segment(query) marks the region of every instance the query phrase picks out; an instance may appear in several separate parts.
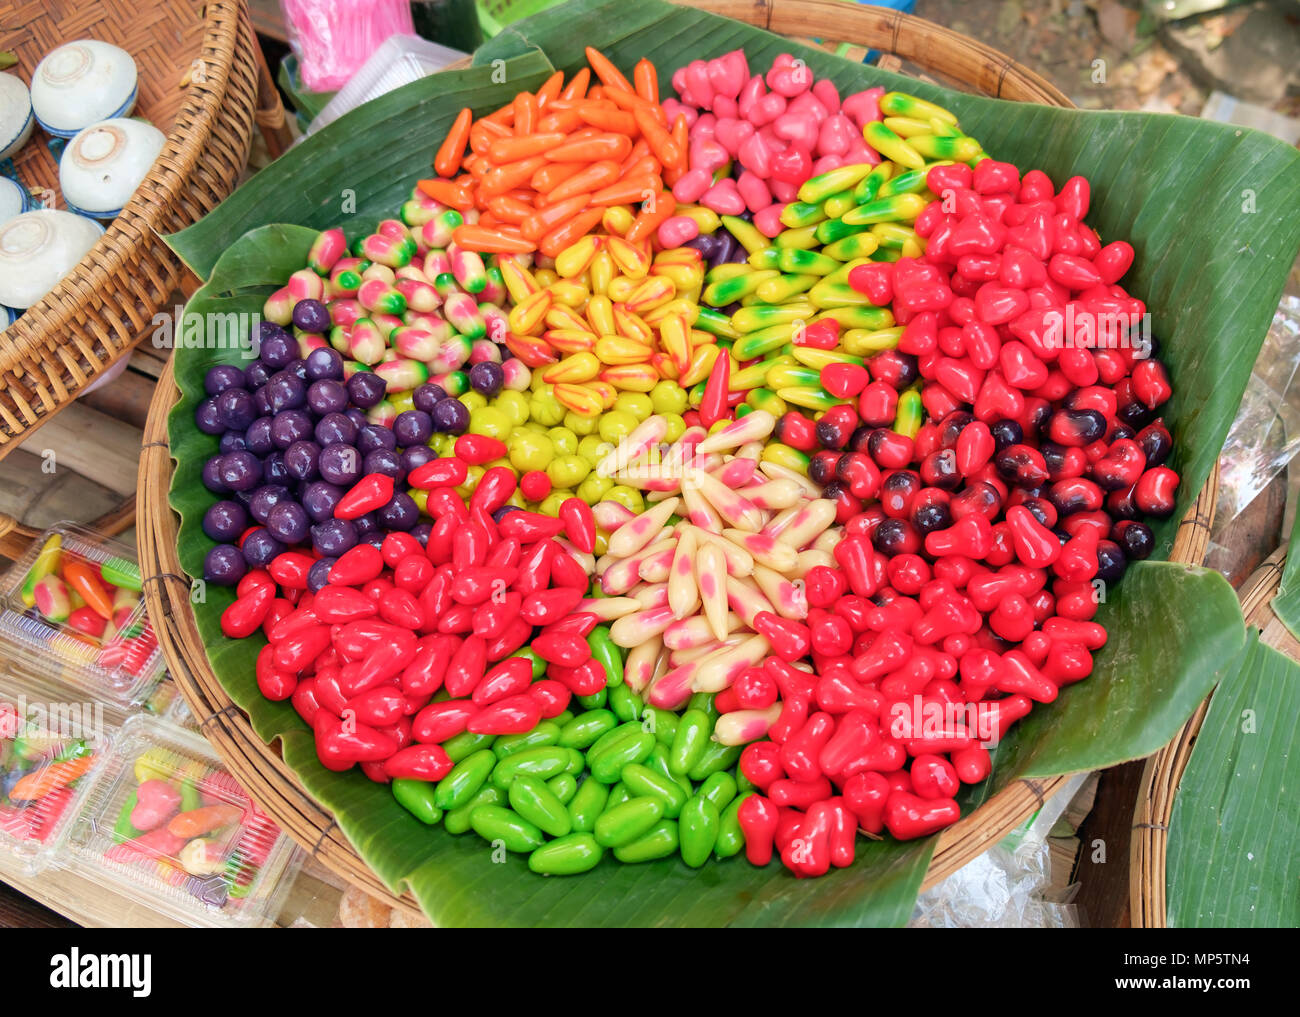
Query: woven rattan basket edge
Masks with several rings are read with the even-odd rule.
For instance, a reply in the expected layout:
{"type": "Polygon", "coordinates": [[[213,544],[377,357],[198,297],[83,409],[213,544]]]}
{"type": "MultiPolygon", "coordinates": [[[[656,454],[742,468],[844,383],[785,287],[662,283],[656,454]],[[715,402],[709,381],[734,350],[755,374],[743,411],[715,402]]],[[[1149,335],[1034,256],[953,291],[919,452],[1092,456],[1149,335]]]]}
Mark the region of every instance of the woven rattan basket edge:
{"type": "Polygon", "coordinates": [[[204,7],[204,32],[198,55],[204,70],[189,81],[187,97],[177,113],[158,159],[128,204],[75,269],[0,336],[0,459],[17,447],[28,432],[67,406],[76,395],[125,355],[137,343],[186,271],[162,240],[162,235],[183,228],[217,205],[232,189],[248,157],[258,106],[258,58],[243,0],[214,0],[204,7]]]}
{"type": "MultiPolygon", "coordinates": [[[[1140,928],[1167,928],[1166,890],[1168,831],[1176,794],[1212,699],[1212,695],[1205,699],[1172,740],[1147,760],[1138,790],[1130,841],[1130,911],[1132,927],[1140,928]]],[[[1267,558],[1240,588],[1238,595],[1246,625],[1259,629],[1262,642],[1300,661],[1300,644],[1272,610],[1272,602],[1278,591],[1287,556],[1287,547],[1283,544],[1267,558]]]]}
{"type": "MultiPolygon", "coordinates": [[[[419,910],[411,896],[392,894],[358,856],[327,812],[309,800],[279,756],[275,745],[262,744],[212,673],[189,606],[190,586],[177,558],[177,522],[168,502],[172,464],[167,443],[167,415],[179,396],[169,364],[160,381],[151,405],[140,469],[138,540],[148,608],[175,680],[226,764],[266,810],[314,857],[341,877],[392,905],[414,913],[419,910]]],[[[967,85],[1005,99],[1071,106],[1069,100],[1050,84],[1000,53],[937,25],[892,10],[844,3],[839,0],[674,0],[786,35],[838,38],[895,54],[919,65],[964,73],[967,85]]],[[[927,889],[962,867],[1027,820],[1070,776],[1016,781],[941,834],[922,886],[927,889]]],[[[1170,560],[1196,565],[1204,561],[1218,488],[1217,464],[1176,534],[1170,560]]]]}

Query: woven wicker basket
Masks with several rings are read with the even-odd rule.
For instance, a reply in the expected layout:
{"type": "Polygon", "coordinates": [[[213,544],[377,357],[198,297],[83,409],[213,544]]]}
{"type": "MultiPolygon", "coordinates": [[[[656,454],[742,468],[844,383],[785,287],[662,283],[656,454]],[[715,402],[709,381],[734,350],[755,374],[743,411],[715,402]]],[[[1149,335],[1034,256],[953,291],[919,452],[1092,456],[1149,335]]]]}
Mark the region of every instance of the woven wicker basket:
{"type": "MultiPolygon", "coordinates": [[[[173,676],[226,765],[267,811],[307,850],[344,879],[402,909],[417,911],[412,898],[393,896],[363,862],[328,814],[306,794],[273,745],[263,744],[213,674],[189,604],[190,582],[183,572],[177,554],[178,520],[167,502],[173,468],[168,448],[167,415],[179,397],[169,365],[158,384],[147,425],[140,474],[137,534],[147,605],[173,676]]],[[[893,53],[926,68],[942,68],[969,89],[1004,98],[1068,106],[1070,101],[1051,85],[996,51],[934,24],[901,13],[826,0],[678,0],[683,3],[795,37],[820,36],[893,53]]],[[[973,859],[1026,820],[1068,777],[1018,782],[942,833],[923,885],[931,887],[973,859]]],[[[1198,565],[1205,556],[1218,485],[1217,468],[1177,532],[1171,559],[1198,565]]]]}
{"type": "MultiPolygon", "coordinates": [[[[1166,928],[1166,866],[1169,825],[1176,795],[1212,698],[1208,696],[1171,742],[1147,759],[1139,788],[1130,843],[1130,915],[1133,928],[1166,928]]],[[[1250,576],[1238,593],[1246,625],[1260,629],[1260,642],[1300,661],[1300,644],[1272,610],[1272,601],[1278,591],[1286,559],[1286,545],[1278,549],[1250,576]]]]}
{"type": "MultiPolygon", "coordinates": [[[[245,4],[236,0],[159,0],[144,5],[133,0],[22,0],[0,0],[0,49],[15,50],[20,61],[14,71],[26,81],[43,55],[60,43],[88,37],[114,43],[133,55],[139,70],[139,96],[135,115],[146,117],[167,135],[164,149],[136,194],[79,266],[0,336],[0,458],[16,447],[23,435],[58,411],[147,334],[186,270],[160,237],[193,223],[229,195],[246,163],[255,123],[263,125],[273,155],[283,146],[284,113],[249,26],[245,4]]],[[[58,167],[39,128],[15,158],[18,176],[39,201],[42,193],[59,208],[58,167]]]]}

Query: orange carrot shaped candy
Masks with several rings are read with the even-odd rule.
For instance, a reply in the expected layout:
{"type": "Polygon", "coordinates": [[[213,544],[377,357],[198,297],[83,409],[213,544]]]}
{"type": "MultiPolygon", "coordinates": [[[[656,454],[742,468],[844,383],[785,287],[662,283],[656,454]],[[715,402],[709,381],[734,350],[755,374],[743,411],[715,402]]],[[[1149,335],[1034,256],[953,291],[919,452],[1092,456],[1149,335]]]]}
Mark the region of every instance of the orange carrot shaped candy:
{"type": "Polygon", "coordinates": [[[435,158],[434,168],[441,177],[448,178],[455,176],[460,168],[463,155],[469,139],[474,117],[470,108],[464,108],[459,113],[435,158]]]}
{"type": "Polygon", "coordinates": [[[90,565],[81,560],[68,558],[64,562],[62,572],[65,580],[70,588],[74,591],[98,614],[107,619],[112,618],[112,600],[100,579],[90,565]]]}
{"type": "Polygon", "coordinates": [[[187,839],[205,835],[211,832],[239,821],[243,810],[236,806],[221,804],[206,806],[176,815],[167,825],[167,830],[176,836],[187,839]]]}
{"type": "Polygon", "coordinates": [[[634,92],[632,85],[610,60],[599,51],[589,45],[585,50],[585,55],[592,70],[606,88],[615,89],[627,92],[634,92]]]}
{"type": "Polygon", "coordinates": [[[55,763],[28,774],[18,780],[10,791],[8,796],[11,801],[35,801],[45,797],[55,791],[69,785],[86,774],[96,759],[94,753],[55,763]]]}

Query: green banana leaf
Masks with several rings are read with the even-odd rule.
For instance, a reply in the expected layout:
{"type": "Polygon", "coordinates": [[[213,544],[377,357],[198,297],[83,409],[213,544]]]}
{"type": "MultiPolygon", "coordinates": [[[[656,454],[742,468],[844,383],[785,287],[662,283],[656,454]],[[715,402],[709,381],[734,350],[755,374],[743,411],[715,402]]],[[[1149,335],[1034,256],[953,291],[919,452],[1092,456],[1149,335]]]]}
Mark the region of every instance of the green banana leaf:
{"type": "Polygon", "coordinates": [[[1300,665],[1259,640],[1255,630],[1242,665],[1219,684],[1177,791],[1168,834],[1166,890],[1167,923],[1171,927],[1295,927],[1300,924],[1300,897],[1296,890],[1300,867],[1296,844],[1300,831],[1300,815],[1295,808],[1296,789],[1300,786],[1300,665]]]}
{"type": "MultiPolygon", "coordinates": [[[[210,216],[168,241],[208,283],[191,299],[189,313],[251,311],[304,260],[314,229],[342,223],[353,237],[394,211],[416,179],[428,174],[433,151],[462,105],[483,113],[542,80],[552,66],[574,70],[584,44],[596,45],[627,70],[641,54],[655,60],[665,86],[674,68],[742,45],[757,68],[788,49],[847,92],[877,84],[903,88],[951,107],[993,156],[1046,169],[1058,183],[1074,173],[1087,174],[1095,187],[1091,220],[1107,239],[1125,237],[1138,249],[1138,262],[1126,283],[1148,302],[1177,393],[1166,411],[1183,480],[1177,517],[1183,513],[1212,468],[1300,239],[1300,224],[1285,215],[1300,194],[1300,155],[1262,134],[1184,118],[1057,110],[965,96],[835,58],[731,21],[657,2],[632,5],[579,0],[515,25],[478,53],[479,67],[418,81],[342,118],[255,177],[210,216]],[[1244,215],[1238,191],[1252,189],[1257,212],[1244,215]],[[356,203],[352,216],[342,214],[343,187],[356,203]]],[[[425,828],[361,775],[328,772],[316,761],[309,731],[290,708],[263,700],[252,676],[257,641],[231,642],[219,634],[218,617],[232,595],[215,587],[195,612],[215,673],[264,739],[280,738],[286,760],[387,886],[410,889],[438,924],[600,925],[900,925],[908,917],[935,842],[861,842],[855,866],[815,881],[796,881],[776,865],[761,871],[736,858],[693,872],[674,860],[630,867],[606,862],[585,877],[542,880],[513,857],[497,865],[484,843],[425,828]]],[[[1244,631],[1233,593],[1216,573],[1154,561],[1135,564],[1097,615],[1111,633],[1092,676],[1019,724],[998,748],[994,777],[966,793],[967,811],[1019,777],[1041,777],[1104,766],[1147,754],[1168,739],[1242,652],[1244,631]]],[[[180,553],[185,570],[197,576],[210,543],[199,526],[210,497],[198,475],[217,442],[192,427],[205,370],[215,362],[240,363],[238,351],[181,348],[174,367],[183,395],[170,420],[171,448],[177,462],[171,502],[182,518],[180,553]]],[[[1159,526],[1157,559],[1171,548],[1174,521],[1159,526]]]]}
{"type": "Polygon", "coordinates": [[[1300,519],[1297,519],[1290,537],[1286,561],[1278,590],[1271,603],[1272,610],[1295,637],[1300,638],[1300,519]]]}

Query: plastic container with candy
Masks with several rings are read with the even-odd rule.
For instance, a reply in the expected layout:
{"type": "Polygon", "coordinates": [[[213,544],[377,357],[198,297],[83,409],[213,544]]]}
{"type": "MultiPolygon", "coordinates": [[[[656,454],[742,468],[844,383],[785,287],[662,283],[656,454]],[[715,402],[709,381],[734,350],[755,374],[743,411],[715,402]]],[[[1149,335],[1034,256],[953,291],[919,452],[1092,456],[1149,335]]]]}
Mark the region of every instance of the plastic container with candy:
{"type": "Polygon", "coordinates": [[[60,681],[123,708],[142,702],[162,675],[165,665],[141,597],[140,573],[133,552],[122,543],[102,537],[76,524],[60,523],[45,532],[5,576],[0,589],[0,657],[18,657],[37,675],[60,681]]]}
{"type": "Polygon", "coordinates": [[[104,767],[69,835],[67,856],[71,868],[105,882],[175,920],[193,926],[261,926],[272,922],[301,862],[301,853],[220,765],[210,746],[200,736],[149,716],[129,718],[116,737],[104,767]]]}
{"type": "Polygon", "coordinates": [[[103,704],[68,702],[67,695],[28,677],[7,674],[0,678],[0,860],[32,875],[46,868],[59,852],[79,808],[97,778],[109,741],[103,704]]]}

